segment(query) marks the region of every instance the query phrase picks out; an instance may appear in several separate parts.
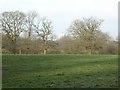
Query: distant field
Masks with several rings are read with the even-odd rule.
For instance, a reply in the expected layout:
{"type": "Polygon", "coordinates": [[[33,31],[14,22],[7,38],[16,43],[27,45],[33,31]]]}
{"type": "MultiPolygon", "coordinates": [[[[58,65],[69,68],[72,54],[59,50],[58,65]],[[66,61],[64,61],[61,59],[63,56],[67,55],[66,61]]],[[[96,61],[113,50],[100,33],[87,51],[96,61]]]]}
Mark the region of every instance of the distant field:
{"type": "Polygon", "coordinates": [[[74,87],[79,88],[89,88],[87,87],[96,88],[111,88],[118,87],[118,59],[117,55],[4,55],[2,56],[3,78],[3,88],[48,88],[72,88],[74,87]]]}

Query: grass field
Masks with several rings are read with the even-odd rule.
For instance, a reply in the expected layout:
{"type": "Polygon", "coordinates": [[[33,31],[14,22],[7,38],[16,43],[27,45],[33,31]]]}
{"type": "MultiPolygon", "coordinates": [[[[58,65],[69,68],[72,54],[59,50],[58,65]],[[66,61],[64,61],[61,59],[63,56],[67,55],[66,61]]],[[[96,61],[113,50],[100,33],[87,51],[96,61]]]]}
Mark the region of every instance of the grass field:
{"type": "Polygon", "coordinates": [[[118,59],[117,55],[3,55],[2,58],[3,81],[3,88],[49,88],[90,88],[111,88],[118,87],[118,59]]]}

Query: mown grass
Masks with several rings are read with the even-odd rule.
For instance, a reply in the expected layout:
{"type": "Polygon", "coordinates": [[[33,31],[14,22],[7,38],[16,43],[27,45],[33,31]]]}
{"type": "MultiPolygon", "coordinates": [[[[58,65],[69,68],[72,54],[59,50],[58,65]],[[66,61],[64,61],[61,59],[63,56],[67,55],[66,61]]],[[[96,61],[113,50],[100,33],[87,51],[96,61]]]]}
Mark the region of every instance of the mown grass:
{"type": "Polygon", "coordinates": [[[89,88],[87,87],[94,88],[113,88],[118,87],[118,59],[117,55],[3,55],[2,58],[3,81],[3,85],[2,83],[3,88],[75,88],[89,88]]]}

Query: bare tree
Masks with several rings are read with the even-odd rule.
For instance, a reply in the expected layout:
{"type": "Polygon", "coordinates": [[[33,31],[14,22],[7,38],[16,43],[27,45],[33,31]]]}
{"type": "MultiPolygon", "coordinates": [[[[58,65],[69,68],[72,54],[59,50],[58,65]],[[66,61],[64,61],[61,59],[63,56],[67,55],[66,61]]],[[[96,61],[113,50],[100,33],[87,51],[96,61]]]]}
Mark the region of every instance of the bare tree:
{"type": "Polygon", "coordinates": [[[28,37],[30,40],[34,29],[36,19],[38,19],[37,16],[38,16],[37,12],[33,11],[31,12],[29,12],[26,16],[26,21],[25,19],[26,22],[25,23],[28,34],[28,37]]]}
{"type": "Polygon", "coordinates": [[[30,46],[32,43],[32,41],[31,41],[34,30],[36,24],[35,23],[37,18],[38,20],[37,16],[38,16],[37,12],[33,11],[31,12],[29,12],[26,16],[25,24],[26,30],[28,36],[26,37],[28,38],[27,41],[27,49],[29,52],[30,46]]]}
{"type": "Polygon", "coordinates": [[[23,33],[24,28],[23,27],[23,23],[25,16],[25,14],[21,12],[17,11],[13,12],[3,12],[1,17],[2,25],[2,29],[3,33],[5,33],[10,41],[12,42],[12,50],[15,55],[16,52],[16,45],[17,39],[20,35],[22,31],[23,33]]]}
{"type": "Polygon", "coordinates": [[[42,40],[44,44],[43,49],[44,47],[44,52],[42,53],[46,54],[49,47],[48,42],[49,41],[52,34],[52,28],[53,30],[52,22],[49,20],[45,18],[43,18],[40,24],[40,21],[36,27],[36,31],[38,35],[42,40]]]}
{"type": "MultiPolygon", "coordinates": [[[[0,18],[0,53],[1,55],[2,51],[2,21],[1,23],[2,19],[1,21],[2,18],[0,18]]],[[[0,17],[1,17],[2,14],[0,12],[0,17]]]]}
{"type": "Polygon", "coordinates": [[[95,42],[94,42],[97,36],[96,32],[97,33],[100,32],[100,26],[103,20],[100,20],[92,17],[90,18],[83,18],[83,20],[79,20],[79,19],[72,21],[74,22],[70,25],[69,32],[76,38],[80,38],[80,40],[83,40],[86,48],[89,52],[89,54],[91,54],[94,47],[93,47],[95,42]]]}

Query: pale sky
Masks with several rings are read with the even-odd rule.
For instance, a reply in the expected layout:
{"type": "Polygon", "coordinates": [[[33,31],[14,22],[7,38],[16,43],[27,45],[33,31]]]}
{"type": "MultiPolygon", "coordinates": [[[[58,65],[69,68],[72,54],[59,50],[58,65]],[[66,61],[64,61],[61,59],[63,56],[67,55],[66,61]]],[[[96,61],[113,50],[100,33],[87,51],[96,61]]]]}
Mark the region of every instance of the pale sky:
{"type": "Polygon", "coordinates": [[[74,19],[78,19],[87,18],[93,16],[91,17],[96,17],[100,19],[103,19],[104,21],[101,26],[101,30],[104,32],[108,32],[112,37],[116,38],[118,35],[118,1],[120,0],[0,0],[0,12],[9,11],[15,11],[17,10],[22,11],[26,13],[30,11],[34,11],[38,12],[41,17],[45,16],[49,19],[52,20],[54,28],[54,31],[57,36],[59,36],[63,33],[65,33],[68,28],[70,24],[74,19]]]}

